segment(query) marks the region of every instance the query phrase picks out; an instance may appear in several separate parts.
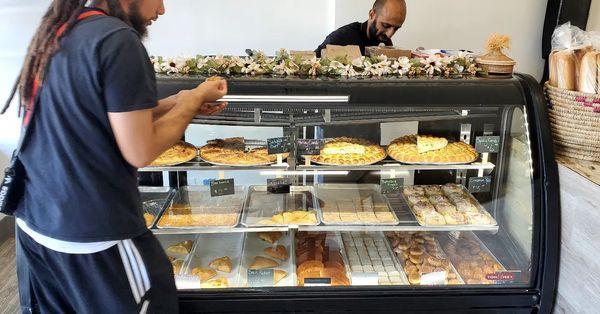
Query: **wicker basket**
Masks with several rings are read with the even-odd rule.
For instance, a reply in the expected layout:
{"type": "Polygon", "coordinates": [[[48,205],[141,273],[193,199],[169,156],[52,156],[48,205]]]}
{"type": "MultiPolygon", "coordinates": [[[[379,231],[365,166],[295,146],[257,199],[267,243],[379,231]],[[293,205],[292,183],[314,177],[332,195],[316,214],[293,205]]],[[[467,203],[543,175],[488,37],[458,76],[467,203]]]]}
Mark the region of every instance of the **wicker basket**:
{"type": "Polygon", "coordinates": [[[553,133],[554,142],[557,154],[578,159],[594,161],[600,161],[600,95],[596,94],[589,94],[561,89],[552,86],[547,82],[545,85],[545,93],[550,103],[549,114],[550,125],[553,133]]]}

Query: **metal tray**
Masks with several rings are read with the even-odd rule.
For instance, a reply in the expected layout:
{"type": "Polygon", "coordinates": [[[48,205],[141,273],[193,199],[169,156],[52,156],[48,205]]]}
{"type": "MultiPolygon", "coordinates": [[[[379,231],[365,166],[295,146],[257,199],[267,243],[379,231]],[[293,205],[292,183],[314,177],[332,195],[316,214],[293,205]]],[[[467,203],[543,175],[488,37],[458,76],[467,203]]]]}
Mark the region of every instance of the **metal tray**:
{"type": "Polygon", "coordinates": [[[260,185],[258,186],[250,186],[248,190],[248,195],[245,202],[243,211],[242,224],[247,227],[273,227],[292,226],[288,224],[280,224],[272,223],[264,224],[260,221],[271,219],[274,215],[279,214],[285,211],[294,210],[314,210],[317,222],[314,224],[299,224],[302,225],[317,225],[320,223],[319,214],[320,208],[312,187],[308,186],[290,186],[291,193],[287,194],[269,194],[267,191],[267,186],[260,185]],[[300,196],[300,202],[297,208],[292,202],[291,197],[300,196]]]}
{"type": "MultiPolygon", "coordinates": [[[[239,276],[241,257],[241,251],[242,253],[245,233],[229,233],[227,234],[198,234],[191,253],[186,264],[184,264],[182,273],[185,275],[192,275],[192,269],[195,267],[203,267],[208,268],[209,263],[215,259],[227,256],[231,259],[232,267],[232,271],[228,273],[217,271],[218,274],[213,279],[224,277],[228,279],[229,288],[239,287],[239,276]]],[[[202,288],[199,286],[194,288],[202,288]]]]}
{"type": "MultiPolygon", "coordinates": [[[[393,283],[382,283],[380,276],[382,272],[383,272],[387,278],[391,272],[397,272],[400,279],[400,285],[407,285],[409,284],[403,269],[399,263],[398,260],[390,246],[388,241],[385,237],[382,232],[364,232],[359,233],[353,232],[342,232],[342,238],[346,255],[352,275],[353,285],[357,285],[354,278],[363,274],[367,274],[369,273],[378,275],[378,285],[393,285],[393,283]],[[359,239],[363,244],[370,239],[373,239],[377,248],[377,241],[381,241],[383,248],[379,249],[376,248],[377,256],[371,257],[369,254],[369,263],[381,258],[383,270],[377,270],[376,266],[372,265],[373,270],[363,270],[362,260],[358,260],[361,270],[356,270],[352,264],[351,260],[354,259],[351,248],[361,244],[356,243],[357,239],[357,234],[359,239]],[[389,256],[389,264],[385,265],[385,257],[381,256],[381,250],[383,249],[389,256]]],[[[356,254],[356,258],[360,258],[358,252],[356,254]]],[[[365,246],[368,251],[368,246],[365,246]]]]}
{"type": "Polygon", "coordinates": [[[174,190],[169,187],[153,187],[142,186],[138,187],[142,203],[142,207],[145,213],[152,214],[154,218],[151,224],[146,226],[149,228],[153,228],[156,224],[159,218],[162,213],[168,206],[172,196],[174,195],[174,190]]]}
{"type": "Polygon", "coordinates": [[[199,150],[195,145],[185,142],[182,141],[177,144],[182,144],[187,147],[192,148],[196,151],[196,154],[192,157],[185,159],[172,163],[158,164],[150,165],[146,166],[149,168],[156,167],[167,167],[179,165],[187,162],[191,161],[199,156],[199,150]]]}
{"type": "Polygon", "coordinates": [[[255,256],[261,256],[275,260],[280,263],[280,266],[273,269],[285,270],[288,275],[275,285],[275,287],[296,286],[294,257],[295,257],[292,238],[289,232],[284,232],[282,237],[277,241],[276,245],[281,245],[285,246],[288,252],[289,256],[285,262],[271,257],[265,254],[263,250],[273,245],[262,240],[258,237],[258,233],[246,233],[244,244],[244,251],[240,271],[240,287],[248,287],[247,272],[255,256]]]}
{"type": "Polygon", "coordinates": [[[184,269],[186,265],[196,243],[197,235],[195,234],[163,234],[161,235],[156,235],[158,240],[166,254],[171,257],[177,259],[181,259],[184,261],[181,268],[180,273],[174,275],[179,275],[184,269]],[[189,254],[182,255],[176,254],[172,254],[166,253],[168,248],[176,244],[188,240],[193,241],[192,248],[189,254]]]}
{"type": "MultiPolygon", "coordinates": [[[[454,265],[447,255],[446,255],[437,239],[435,239],[435,244],[437,247],[438,252],[440,253],[440,257],[445,259],[449,261],[451,268],[452,272],[454,272],[456,276],[456,277],[460,284],[464,284],[464,281],[456,269],[454,265]]],[[[405,273],[404,270],[405,261],[400,257],[399,258],[398,254],[394,254],[396,257],[401,268],[408,278],[408,274],[405,273]]],[[[390,238],[386,237],[387,238],[387,242],[390,242],[390,238]]],[[[389,243],[391,249],[393,250],[391,243],[389,243]]],[[[428,233],[433,236],[433,233],[429,232],[428,233]]],[[[410,285],[410,283],[407,277],[407,281],[410,285]]]]}
{"type": "MultiPolygon", "coordinates": [[[[506,271],[506,268],[504,266],[482,241],[474,233],[469,231],[470,232],[461,232],[460,235],[461,237],[465,237],[473,240],[479,244],[480,249],[492,258],[494,262],[498,263],[502,268],[500,271],[506,271]]],[[[454,242],[466,241],[462,239],[457,239],[452,237],[450,232],[443,236],[438,236],[437,239],[441,244],[443,250],[446,250],[446,245],[450,244],[454,242]]],[[[482,283],[485,284],[502,284],[502,282],[495,281],[487,279],[488,283],[482,283]]],[[[453,264],[457,262],[449,256],[450,259],[453,264]]],[[[463,275],[459,273],[461,276],[463,275]]]]}
{"type": "Polygon", "coordinates": [[[319,212],[321,215],[320,220],[327,225],[366,225],[370,226],[385,225],[385,226],[398,224],[399,220],[392,206],[387,198],[380,194],[380,186],[373,184],[315,184],[315,193],[318,199],[324,204],[319,212]],[[323,208],[329,202],[336,204],[339,200],[347,201],[357,197],[362,200],[364,196],[361,194],[368,194],[367,197],[373,197],[373,204],[382,204],[386,206],[396,222],[390,222],[372,223],[361,221],[348,222],[340,221],[329,221],[325,219],[323,208]]]}
{"type": "MultiPolygon", "coordinates": [[[[493,216],[482,206],[464,186],[461,186],[463,190],[467,196],[476,207],[478,207],[480,213],[487,215],[493,222],[492,224],[453,224],[433,225],[424,223],[416,213],[414,212],[413,207],[408,201],[405,196],[404,193],[400,193],[402,199],[407,205],[411,212],[414,216],[419,225],[426,227],[433,228],[461,227],[475,227],[479,226],[484,227],[493,227],[497,226],[497,223],[493,216]]],[[[426,186],[435,186],[433,185],[423,185],[426,186]]],[[[444,186],[442,185],[438,185],[439,187],[444,186]]]]}
{"type": "Polygon", "coordinates": [[[210,197],[210,188],[207,186],[187,186],[179,188],[171,199],[167,207],[163,212],[157,223],[157,228],[162,229],[189,229],[200,230],[203,228],[231,228],[235,227],[239,224],[243,205],[247,194],[245,186],[235,186],[235,194],[216,197],[210,197]],[[201,225],[175,226],[165,226],[163,219],[171,206],[176,203],[191,205],[191,214],[200,215],[205,215],[210,216],[213,212],[215,215],[222,214],[236,215],[235,222],[230,224],[210,225],[201,225]]]}

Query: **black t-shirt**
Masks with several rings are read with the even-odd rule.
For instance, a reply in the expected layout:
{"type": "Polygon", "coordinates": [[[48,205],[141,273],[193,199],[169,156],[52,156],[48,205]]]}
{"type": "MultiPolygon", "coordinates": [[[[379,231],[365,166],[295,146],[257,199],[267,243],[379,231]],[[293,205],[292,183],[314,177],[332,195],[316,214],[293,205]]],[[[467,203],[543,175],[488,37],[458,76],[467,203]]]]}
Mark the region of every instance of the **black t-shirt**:
{"type": "Polygon", "coordinates": [[[26,183],[24,197],[15,215],[25,221],[35,231],[47,236],[66,241],[83,242],[105,241],[131,238],[146,232],[137,185],[137,170],[124,159],[117,145],[108,117],[109,112],[117,113],[153,108],[157,103],[156,80],[152,65],[138,33],[119,19],[108,16],[93,16],[77,23],[71,31],[61,40],[60,49],[52,58],[41,89],[35,115],[31,125],[32,134],[20,156],[26,171],[26,183]]]}
{"type": "MultiPolygon", "coordinates": [[[[367,36],[367,22],[362,23],[354,22],[340,28],[328,35],[324,41],[315,51],[318,57],[320,57],[322,49],[325,49],[328,44],[344,46],[349,45],[358,45],[362,54],[365,55],[365,47],[370,46],[377,46],[381,43],[377,38],[369,39],[367,36]]],[[[387,46],[392,46],[393,44],[391,40],[389,40],[383,43],[387,46]]]]}

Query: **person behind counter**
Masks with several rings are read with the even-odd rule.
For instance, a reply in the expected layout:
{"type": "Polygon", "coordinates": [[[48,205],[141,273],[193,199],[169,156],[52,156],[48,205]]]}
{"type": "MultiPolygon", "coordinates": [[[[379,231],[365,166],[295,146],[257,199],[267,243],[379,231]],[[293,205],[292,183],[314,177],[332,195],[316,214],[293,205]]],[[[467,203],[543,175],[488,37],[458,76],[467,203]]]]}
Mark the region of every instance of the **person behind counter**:
{"type": "Polygon", "coordinates": [[[328,45],[338,45],[342,46],[351,45],[358,45],[362,54],[365,55],[365,47],[370,46],[379,46],[381,43],[391,47],[393,44],[391,39],[398,29],[402,27],[406,18],[407,10],[405,0],[376,0],[372,8],[369,12],[369,17],[367,21],[363,23],[355,22],[342,27],[328,35],[324,41],[315,51],[317,57],[321,57],[321,52],[328,45]]]}
{"type": "Polygon", "coordinates": [[[213,104],[227,93],[227,83],[223,80],[210,80],[163,100],[158,100],[155,74],[142,40],[149,25],[165,12],[163,0],[113,0],[91,1],[91,7],[83,7],[89,1],[74,0],[53,0],[30,45],[19,84],[21,98],[29,111],[35,105],[30,136],[19,156],[27,173],[23,198],[15,213],[17,221],[17,269],[22,312],[63,313],[88,313],[93,312],[116,313],[178,313],[177,299],[172,267],[159,242],[146,227],[137,185],[137,168],[146,166],[180,139],[195,114],[212,115],[223,110],[227,104],[213,104]],[[38,78],[42,79],[38,94],[34,85],[38,78]]]}

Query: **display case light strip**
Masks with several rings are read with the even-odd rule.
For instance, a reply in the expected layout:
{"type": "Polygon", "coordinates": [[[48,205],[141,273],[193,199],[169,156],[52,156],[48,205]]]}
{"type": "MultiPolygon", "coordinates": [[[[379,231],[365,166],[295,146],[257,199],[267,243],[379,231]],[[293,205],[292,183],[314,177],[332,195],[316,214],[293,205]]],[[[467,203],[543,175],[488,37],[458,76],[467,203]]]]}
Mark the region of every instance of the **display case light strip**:
{"type": "Polygon", "coordinates": [[[264,171],[260,171],[260,176],[267,176],[280,175],[284,176],[307,175],[325,175],[323,176],[331,175],[331,176],[335,175],[344,176],[348,175],[349,171],[344,171],[312,170],[292,171],[270,170],[266,170],[264,171]]]}
{"type": "Polygon", "coordinates": [[[227,95],[217,101],[220,102],[248,102],[257,103],[261,102],[280,103],[349,103],[349,96],[291,96],[269,95],[227,95]]]}

